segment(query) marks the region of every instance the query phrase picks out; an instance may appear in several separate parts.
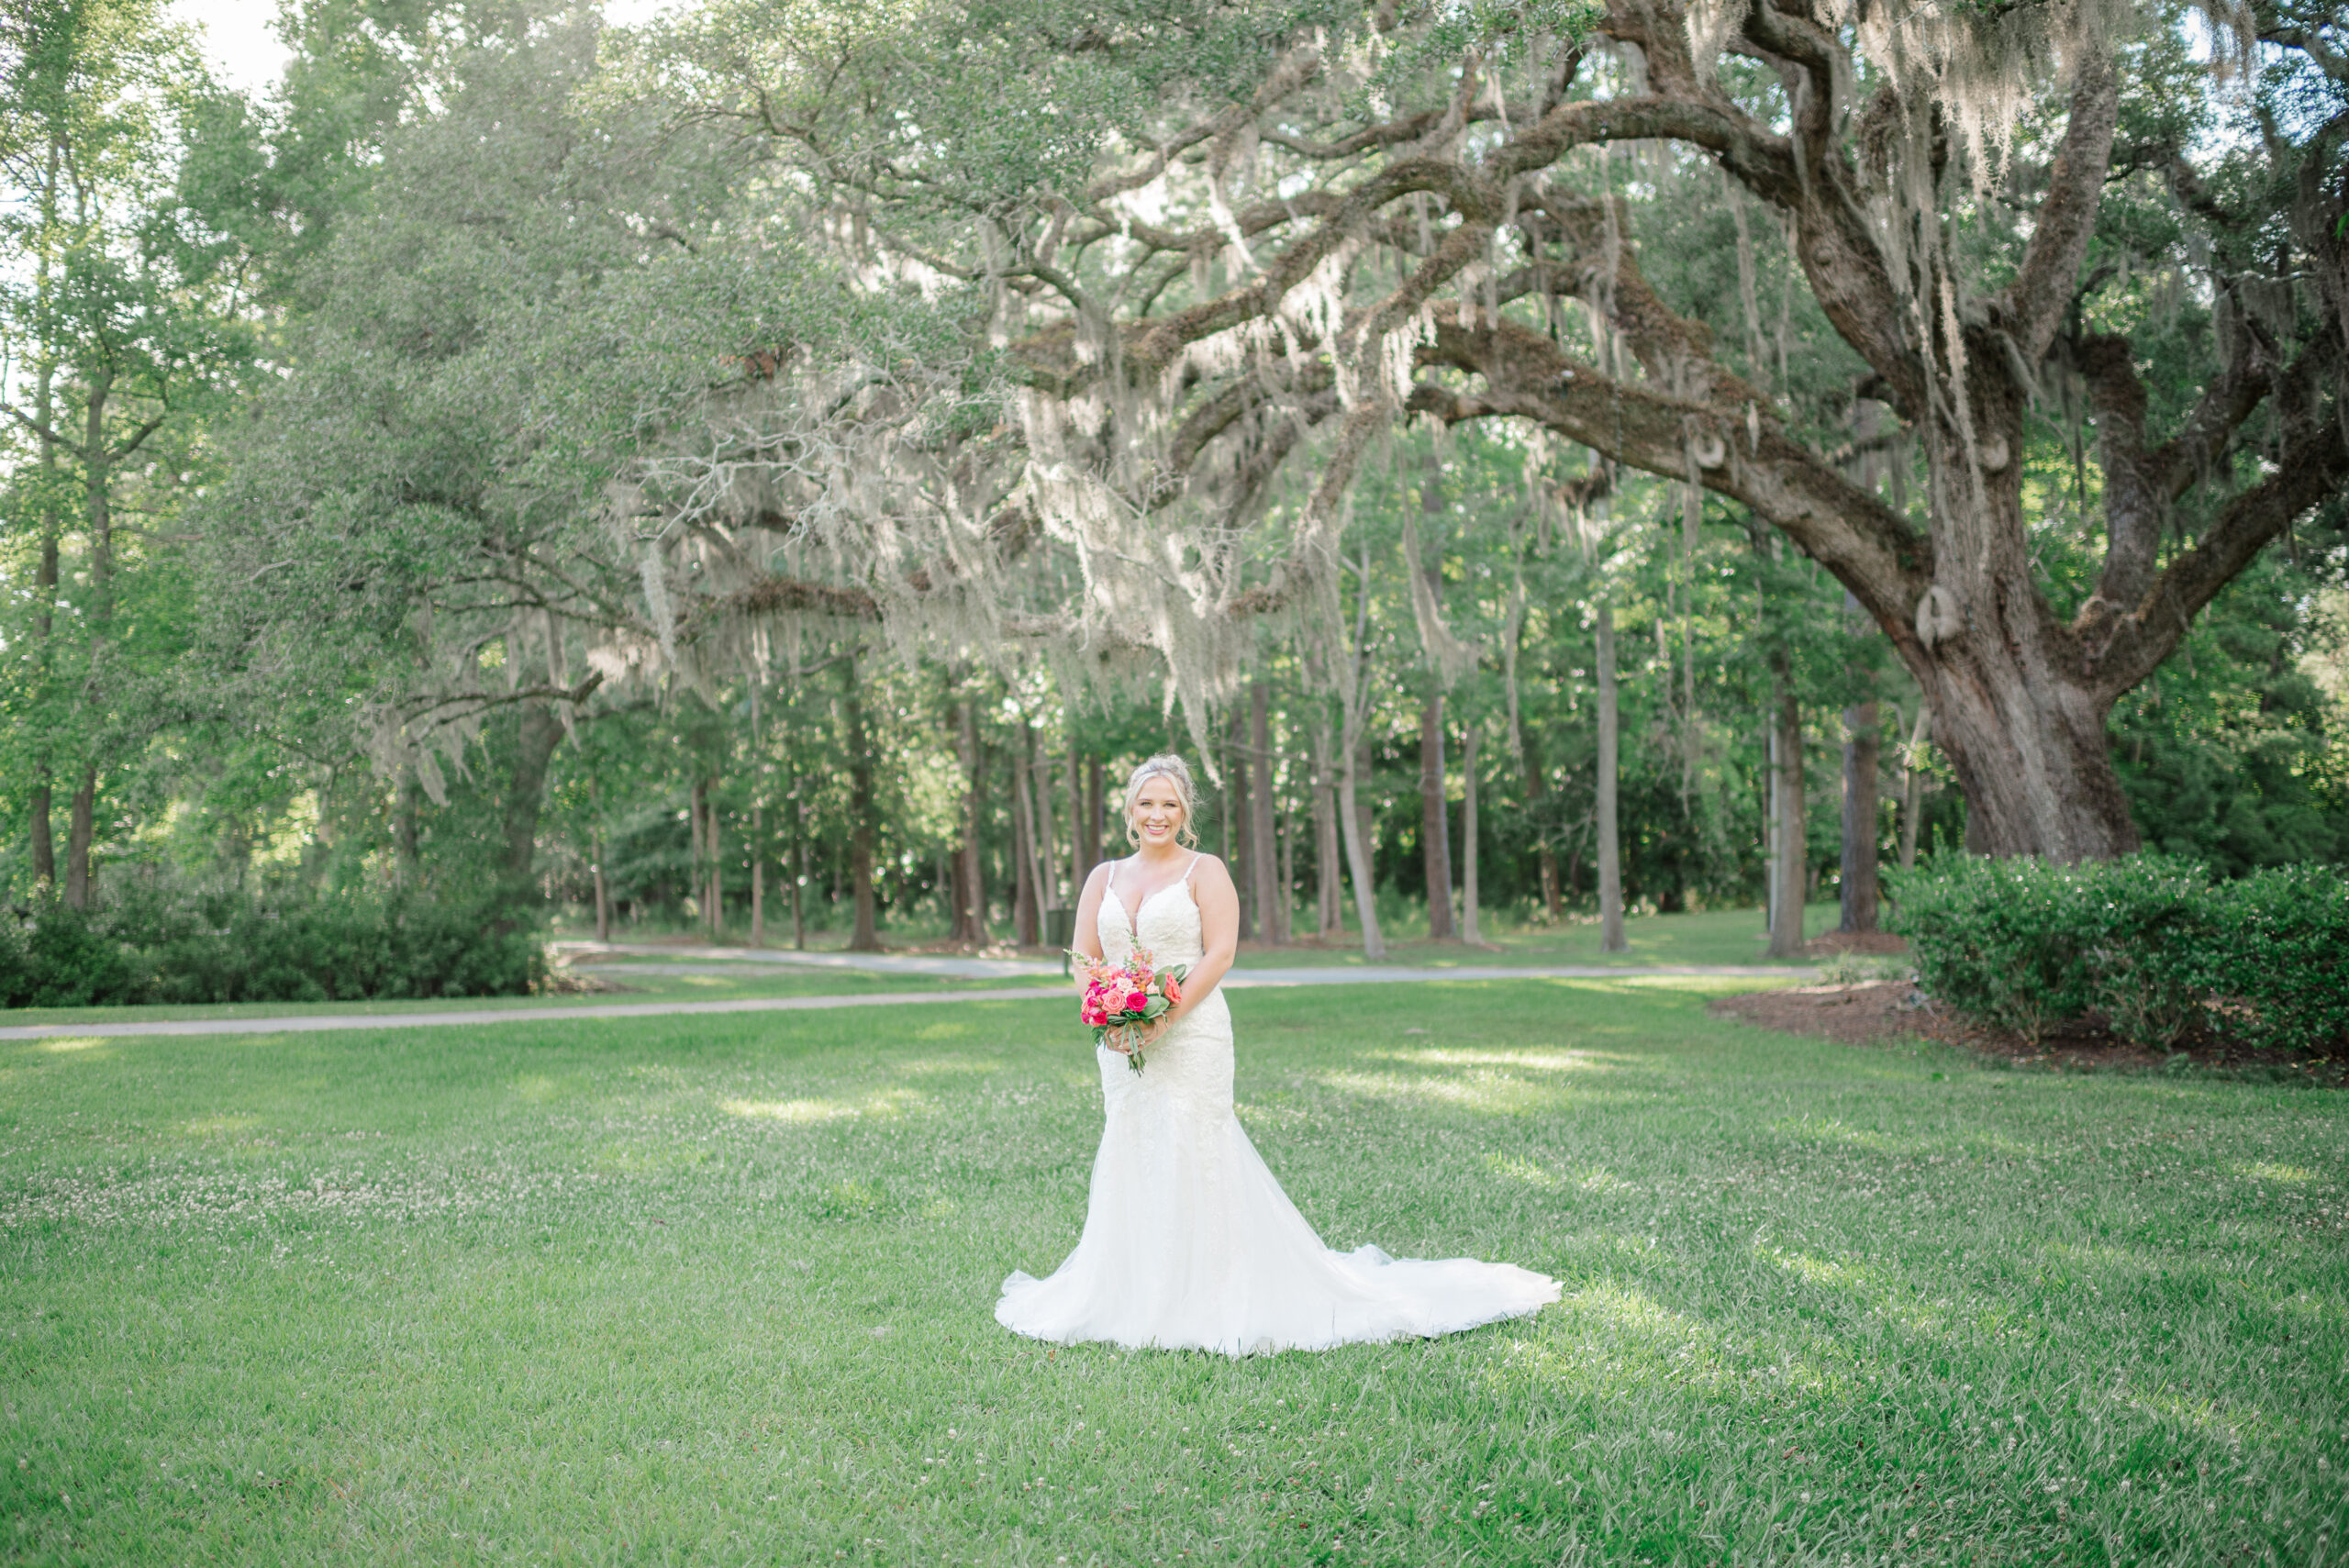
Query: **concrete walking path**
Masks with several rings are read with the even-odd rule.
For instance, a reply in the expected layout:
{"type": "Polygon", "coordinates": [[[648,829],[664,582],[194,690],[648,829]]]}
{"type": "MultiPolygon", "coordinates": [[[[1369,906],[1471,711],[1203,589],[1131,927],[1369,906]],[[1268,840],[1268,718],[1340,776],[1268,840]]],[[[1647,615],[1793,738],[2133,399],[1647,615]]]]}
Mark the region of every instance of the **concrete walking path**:
{"type": "MultiPolygon", "coordinates": [[[[60,1023],[0,1028],[0,1040],[284,1033],[750,1013],[1036,999],[1074,1000],[1069,984],[1048,964],[1054,984],[1032,987],[698,1001],[683,999],[652,1002],[383,1014],[326,1014],[173,1020],[60,1023]]],[[[1471,966],[1436,970],[1398,966],[1233,971],[1220,984],[1228,989],[1466,980],[1726,978],[1816,980],[1816,970],[1755,966],[1687,965],[1645,967],[1601,966],[1521,968],[1471,966]]],[[[598,964],[597,969],[623,970],[625,966],[598,964]]],[[[709,973],[708,967],[682,971],[709,973]]]]}

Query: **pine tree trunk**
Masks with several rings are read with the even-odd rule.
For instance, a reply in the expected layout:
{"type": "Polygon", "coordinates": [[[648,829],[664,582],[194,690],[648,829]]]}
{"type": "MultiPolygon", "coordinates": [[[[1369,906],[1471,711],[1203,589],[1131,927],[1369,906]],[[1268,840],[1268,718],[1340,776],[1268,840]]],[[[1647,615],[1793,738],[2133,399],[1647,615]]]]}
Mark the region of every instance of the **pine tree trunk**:
{"type": "Polygon", "coordinates": [[[1315,834],[1315,867],[1319,939],[1330,940],[1342,934],[1339,836],[1330,730],[1325,710],[1316,702],[1313,733],[1314,764],[1313,812],[1315,834]]]}
{"type": "Polygon", "coordinates": [[[960,904],[955,933],[956,940],[984,944],[987,941],[986,898],[981,841],[981,817],[984,796],[983,758],[977,732],[974,705],[966,700],[957,704],[959,740],[966,786],[963,812],[963,843],[961,849],[960,904]]]}
{"type": "Polygon", "coordinates": [[[1250,684],[1249,754],[1253,785],[1250,798],[1251,848],[1250,861],[1256,909],[1256,925],[1267,943],[1285,946],[1289,940],[1287,901],[1282,881],[1275,841],[1275,807],[1267,689],[1260,680],[1250,684]]]}
{"type": "Polygon", "coordinates": [[[1228,780],[1228,808],[1224,815],[1224,857],[1236,891],[1241,891],[1238,938],[1243,941],[1253,940],[1259,932],[1253,877],[1257,857],[1250,841],[1254,830],[1251,770],[1247,750],[1245,718],[1236,711],[1228,717],[1225,732],[1226,773],[1228,780]]]}
{"type": "Polygon", "coordinates": [[[1073,903],[1080,898],[1091,873],[1093,862],[1086,851],[1083,796],[1081,760],[1073,740],[1068,760],[1068,808],[1070,870],[1070,895],[1073,903]]]}
{"type": "Polygon", "coordinates": [[[1872,700],[1844,710],[1840,930],[1846,933],[1875,933],[1878,928],[1878,709],[1872,700]]]}
{"type": "Polygon", "coordinates": [[[1423,699],[1421,710],[1420,748],[1422,813],[1421,840],[1431,940],[1453,940],[1458,934],[1453,917],[1443,729],[1443,696],[1433,691],[1423,699]]]}
{"type": "Polygon", "coordinates": [[[1528,808],[1540,832],[1537,852],[1541,894],[1547,916],[1553,923],[1563,917],[1559,869],[1549,833],[1548,812],[1549,793],[1545,769],[1535,734],[1530,726],[1520,725],[1520,736],[1528,808]]]}
{"type": "Polygon", "coordinates": [[[1463,892],[1463,937],[1467,945],[1483,947],[1479,912],[1478,863],[1478,728],[1473,721],[1464,727],[1462,759],[1464,784],[1464,802],[1462,820],[1463,892]]]}
{"type": "Polygon", "coordinates": [[[1014,944],[1023,947],[1041,946],[1040,914],[1041,900],[1036,877],[1035,844],[1030,799],[1020,779],[1025,762],[1019,754],[1008,758],[1012,795],[1012,811],[1014,892],[1012,917],[1014,944]]]}
{"type": "Polygon", "coordinates": [[[1618,953],[1629,951],[1624,921],[1618,816],[1619,808],[1620,736],[1613,618],[1611,606],[1602,601],[1596,608],[1598,740],[1596,823],[1596,851],[1602,952],[1618,953]]]}
{"type": "Polygon", "coordinates": [[[1386,956],[1375,906],[1375,873],[1369,806],[1361,790],[1368,773],[1365,745],[1345,749],[1339,785],[1339,816],[1366,960],[1380,961],[1386,956]]]}
{"type": "Polygon", "coordinates": [[[591,841],[591,851],[595,857],[593,867],[593,883],[596,916],[596,940],[600,943],[608,943],[611,939],[611,908],[605,863],[605,845],[600,836],[591,841]]]}
{"type": "Polygon", "coordinates": [[[1023,741],[1030,764],[1023,771],[1023,787],[1030,790],[1037,832],[1036,862],[1043,910],[1051,913],[1063,907],[1058,883],[1058,833],[1053,815],[1050,757],[1037,746],[1031,730],[1023,725],[1023,741]]]}
{"type": "Polygon", "coordinates": [[[883,951],[877,932],[877,901],[874,863],[878,825],[878,810],[874,760],[864,717],[855,655],[852,652],[842,660],[842,717],[850,763],[850,864],[852,882],[852,920],[848,947],[851,951],[870,952],[883,951]]]}
{"type": "Polygon", "coordinates": [[[1091,870],[1101,862],[1105,824],[1105,787],[1102,761],[1097,755],[1085,758],[1085,793],[1084,845],[1085,873],[1089,876],[1091,870]]]}
{"type": "Polygon", "coordinates": [[[717,804],[713,798],[707,807],[707,831],[709,860],[705,905],[708,934],[714,941],[722,938],[724,927],[723,901],[724,892],[723,869],[719,815],[717,804]]]}
{"type": "Polygon", "coordinates": [[[1806,895],[1809,884],[1806,837],[1804,760],[1800,710],[1787,660],[1781,654],[1774,662],[1776,720],[1776,879],[1768,952],[1771,957],[1797,957],[1803,950],[1806,895]]]}

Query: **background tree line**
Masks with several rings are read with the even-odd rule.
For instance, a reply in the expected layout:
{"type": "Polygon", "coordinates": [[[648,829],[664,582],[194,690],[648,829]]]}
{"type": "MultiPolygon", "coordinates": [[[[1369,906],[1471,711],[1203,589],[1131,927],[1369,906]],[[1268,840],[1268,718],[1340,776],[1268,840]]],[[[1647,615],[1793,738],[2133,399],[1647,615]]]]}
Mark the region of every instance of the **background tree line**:
{"type": "Polygon", "coordinates": [[[2334,17],[2266,6],[2233,13],[2219,60],[2183,9],[2130,11],[2121,47],[2061,71],[2018,45],[1997,80],[1909,91],[1857,24],[1790,7],[1640,21],[1610,12],[1234,11],[710,6],[629,33],[571,9],[316,0],[285,12],[293,64],[266,102],[222,90],[157,5],[43,0],[6,23],[6,635],[0,864],[24,908],[267,886],[566,904],[601,929],[1037,943],[1116,833],[1122,768],[1168,744],[1202,752],[1216,780],[1206,842],[1232,862],[1252,940],[1484,937],[1494,922],[1801,901],[1837,888],[1853,928],[1874,924],[1873,866],[1984,834],[2102,832],[2094,780],[1990,805],[1934,734],[1956,674],[2052,702],[2054,686],[1969,643],[1981,595],[2040,605],[2045,669],[2089,684],[2073,643],[2119,636],[2094,600],[2233,551],[2200,608],[2165,587],[2170,651],[2114,691],[2097,746],[2136,837],[2231,873],[2349,852],[2338,349],[2343,97],[2334,17]],[[2103,195],[2013,385],[1951,371],[1954,340],[2008,376],[2014,322],[1856,323],[1799,170],[1888,182],[1916,278],[1975,300],[2032,272],[2032,212],[2058,198],[2099,124],[2103,195]],[[1841,39],[1867,90],[1804,144],[1811,56],[1796,23],[1841,39]],[[1343,267],[1263,288],[1354,185],[1386,179],[1393,199],[1344,217],[1343,267]],[[1854,562],[1874,548],[1992,559],[1943,628],[1920,565],[1854,562]],[[1960,109],[2004,90],[2021,117],[2002,149],[1968,148],[1960,109]],[[2011,433],[1943,428],[1967,398],[2011,433]],[[1698,111],[1795,131],[1714,133],[1698,111]]]}

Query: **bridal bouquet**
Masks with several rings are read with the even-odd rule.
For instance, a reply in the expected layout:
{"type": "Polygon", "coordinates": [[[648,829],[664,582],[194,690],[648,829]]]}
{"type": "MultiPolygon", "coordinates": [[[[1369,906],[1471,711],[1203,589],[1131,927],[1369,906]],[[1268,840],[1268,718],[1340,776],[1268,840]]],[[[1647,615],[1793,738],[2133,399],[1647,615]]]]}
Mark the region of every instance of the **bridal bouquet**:
{"type": "Polygon", "coordinates": [[[1138,1073],[1144,1068],[1141,1026],[1157,1019],[1181,1000],[1181,986],[1189,971],[1186,963],[1156,968],[1148,951],[1136,949],[1122,965],[1072,955],[1082,966],[1085,994],[1081,1008],[1081,1021],[1093,1028],[1097,1043],[1125,1053],[1131,1070],[1138,1073]]]}

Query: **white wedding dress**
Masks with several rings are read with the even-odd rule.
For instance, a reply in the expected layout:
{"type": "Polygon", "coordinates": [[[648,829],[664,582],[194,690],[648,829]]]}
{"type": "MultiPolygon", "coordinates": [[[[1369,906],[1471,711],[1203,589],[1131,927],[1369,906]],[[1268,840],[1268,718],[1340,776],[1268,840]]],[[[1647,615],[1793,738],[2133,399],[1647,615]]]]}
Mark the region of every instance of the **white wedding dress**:
{"type": "MultiPolygon", "coordinates": [[[[1327,1249],[1266,1167],[1233,1114],[1233,1027],[1219,987],[1155,1043],[1138,1074],[1120,1053],[1097,1048],[1107,1119],[1092,1176],[1088,1214],[1078,1246],[1048,1279],[1014,1272],[1006,1281],[995,1314],[1013,1332],[1052,1342],[1105,1341],[1130,1348],[1198,1349],[1235,1355],[1439,1335],[1533,1312],[1561,1296],[1556,1281],[1519,1267],[1465,1260],[1394,1260],[1372,1245],[1344,1255],[1327,1249]]],[[[1145,898],[1135,921],[1141,945],[1162,967],[1203,957],[1200,918],[1186,877],[1145,898]]],[[[1114,890],[1105,895],[1097,923],[1104,956],[1121,962],[1138,943],[1114,890]]]]}

